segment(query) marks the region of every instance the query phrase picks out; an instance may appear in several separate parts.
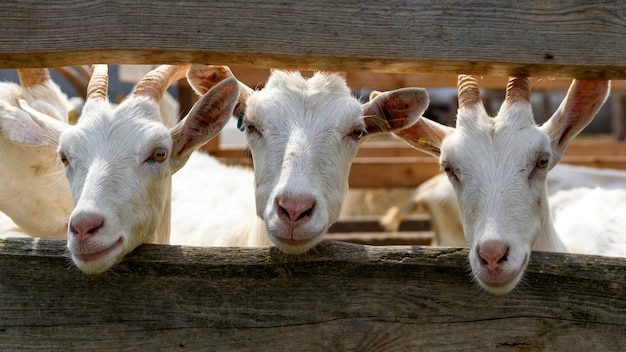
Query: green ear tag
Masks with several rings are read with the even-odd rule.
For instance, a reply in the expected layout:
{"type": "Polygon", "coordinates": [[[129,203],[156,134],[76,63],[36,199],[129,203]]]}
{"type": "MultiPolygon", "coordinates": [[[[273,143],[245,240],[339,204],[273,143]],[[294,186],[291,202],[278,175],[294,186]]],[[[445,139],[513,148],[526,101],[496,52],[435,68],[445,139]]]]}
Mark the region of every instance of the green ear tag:
{"type": "Polygon", "coordinates": [[[238,129],[243,132],[245,131],[245,126],[244,128],[243,123],[244,112],[243,110],[238,113],[237,126],[238,129]]]}

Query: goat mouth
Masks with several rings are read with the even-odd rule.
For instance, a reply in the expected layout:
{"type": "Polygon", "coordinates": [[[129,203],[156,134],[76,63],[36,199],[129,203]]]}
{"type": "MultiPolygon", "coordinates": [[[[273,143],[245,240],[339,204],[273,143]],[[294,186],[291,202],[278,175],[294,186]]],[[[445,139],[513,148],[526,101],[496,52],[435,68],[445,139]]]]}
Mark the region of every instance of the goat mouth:
{"type": "Polygon", "coordinates": [[[277,248],[286,254],[293,255],[301,254],[306,252],[315,246],[321,239],[318,235],[317,237],[302,239],[298,239],[279,237],[274,237],[273,240],[277,248]]]}
{"type": "Polygon", "coordinates": [[[79,253],[73,254],[74,258],[83,262],[97,261],[108,255],[112,252],[121,247],[124,239],[120,238],[110,246],[102,250],[90,253],[79,253]]]}
{"type": "Polygon", "coordinates": [[[312,239],[300,239],[282,238],[278,237],[275,239],[280,242],[289,246],[302,246],[308,244],[312,242],[312,239]]]}

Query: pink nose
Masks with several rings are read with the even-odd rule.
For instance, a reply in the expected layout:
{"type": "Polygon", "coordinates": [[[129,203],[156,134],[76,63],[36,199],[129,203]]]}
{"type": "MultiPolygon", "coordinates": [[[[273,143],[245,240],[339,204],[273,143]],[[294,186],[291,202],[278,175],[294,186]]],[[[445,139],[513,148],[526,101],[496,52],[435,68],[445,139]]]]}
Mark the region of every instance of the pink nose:
{"type": "Polygon", "coordinates": [[[279,216],[282,220],[294,225],[302,224],[308,221],[313,214],[315,208],[316,202],[313,197],[306,195],[297,195],[295,196],[278,196],[275,200],[279,216]]]}
{"type": "Polygon", "coordinates": [[[96,234],[100,228],[102,228],[104,221],[104,217],[98,214],[90,212],[82,212],[72,216],[69,226],[71,233],[76,236],[80,239],[83,239],[96,234]]]}
{"type": "Polygon", "coordinates": [[[477,247],[477,252],[480,259],[481,266],[485,267],[489,273],[493,274],[497,273],[508,259],[508,254],[509,248],[507,244],[501,241],[491,240],[490,241],[486,241],[477,247]]]}

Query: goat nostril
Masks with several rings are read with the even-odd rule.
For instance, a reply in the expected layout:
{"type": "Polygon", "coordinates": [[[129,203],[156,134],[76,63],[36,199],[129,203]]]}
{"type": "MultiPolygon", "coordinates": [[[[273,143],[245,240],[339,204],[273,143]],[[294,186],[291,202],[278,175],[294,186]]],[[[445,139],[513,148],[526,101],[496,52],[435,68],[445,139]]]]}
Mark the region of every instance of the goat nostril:
{"type": "Polygon", "coordinates": [[[491,266],[495,267],[508,261],[509,247],[505,243],[498,241],[489,241],[484,243],[480,246],[477,246],[476,251],[479,261],[482,266],[491,266]]]}
{"type": "Polygon", "coordinates": [[[480,256],[480,255],[479,253],[478,258],[479,260],[481,265],[485,266],[489,264],[488,263],[484,258],[480,256]]]}
{"type": "Polygon", "coordinates": [[[305,221],[313,215],[316,203],[312,197],[302,196],[294,196],[292,197],[277,197],[276,202],[277,210],[280,216],[285,218],[289,221],[295,223],[305,221]]]}
{"type": "Polygon", "coordinates": [[[104,224],[104,219],[102,216],[94,214],[79,214],[72,219],[69,226],[71,233],[77,236],[95,235],[104,224]]]}
{"type": "Polygon", "coordinates": [[[279,216],[280,215],[285,216],[287,218],[291,220],[290,217],[290,215],[288,211],[280,205],[280,202],[277,207],[278,207],[279,216]]]}
{"type": "Polygon", "coordinates": [[[305,218],[306,217],[310,217],[312,215],[313,211],[313,207],[309,208],[311,209],[306,210],[299,215],[296,219],[296,221],[298,221],[305,218]]]}

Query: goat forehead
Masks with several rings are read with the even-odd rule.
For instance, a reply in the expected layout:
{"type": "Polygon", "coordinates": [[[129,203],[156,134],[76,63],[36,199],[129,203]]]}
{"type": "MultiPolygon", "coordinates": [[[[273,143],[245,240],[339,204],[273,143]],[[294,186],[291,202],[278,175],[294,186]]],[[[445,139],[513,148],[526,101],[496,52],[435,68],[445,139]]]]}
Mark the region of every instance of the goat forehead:
{"type": "Polygon", "coordinates": [[[462,129],[458,130],[443,142],[441,160],[452,163],[453,167],[461,168],[467,171],[477,169],[471,172],[485,174],[488,170],[490,175],[517,173],[527,167],[529,162],[533,160],[543,153],[550,153],[550,139],[534,125],[521,126],[516,124],[492,124],[483,128],[470,131],[462,129]]]}
{"type": "Polygon", "coordinates": [[[139,158],[143,157],[147,150],[159,146],[171,148],[171,138],[168,130],[158,122],[135,117],[126,119],[122,116],[113,115],[101,115],[97,118],[90,118],[72,127],[61,135],[61,148],[67,151],[72,155],[80,155],[87,158],[97,155],[119,158],[129,155],[135,155],[139,158]]]}
{"type": "Polygon", "coordinates": [[[330,122],[335,121],[342,116],[349,116],[360,115],[360,104],[357,99],[353,97],[344,79],[335,74],[317,73],[309,79],[305,79],[297,72],[274,71],[267,84],[263,90],[255,92],[250,98],[248,102],[249,109],[254,111],[256,115],[262,115],[264,119],[290,119],[309,120],[313,122],[324,119],[330,122]]]}
{"type": "Polygon", "coordinates": [[[362,123],[362,111],[360,103],[354,98],[350,96],[328,96],[285,94],[281,91],[276,94],[268,94],[271,92],[265,92],[266,94],[253,95],[253,99],[249,100],[249,108],[247,112],[252,120],[256,120],[264,128],[279,131],[289,131],[293,129],[300,128],[310,131],[332,130],[349,128],[356,124],[362,123]]]}

